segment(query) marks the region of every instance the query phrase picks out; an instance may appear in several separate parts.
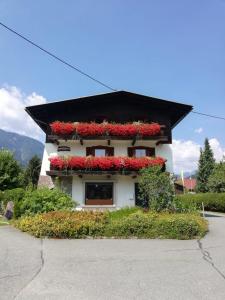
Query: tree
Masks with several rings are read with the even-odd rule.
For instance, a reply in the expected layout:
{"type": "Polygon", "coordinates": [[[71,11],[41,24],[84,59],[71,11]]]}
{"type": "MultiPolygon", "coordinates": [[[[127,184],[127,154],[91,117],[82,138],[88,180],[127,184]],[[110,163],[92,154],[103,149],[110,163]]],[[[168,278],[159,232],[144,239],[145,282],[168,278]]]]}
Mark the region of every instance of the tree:
{"type": "Polygon", "coordinates": [[[221,192],[225,192],[225,161],[223,161],[217,164],[216,164],[213,171],[209,177],[208,182],[208,187],[210,192],[215,192],[219,193],[221,192]]]}
{"type": "Polygon", "coordinates": [[[22,180],[22,170],[20,166],[16,160],[15,160],[12,152],[2,149],[4,150],[0,150],[0,190],[12,189],[21,186],[22,180]]]}
{"type": "Polygon", "coordinates": [[[206,137],[204,144],[204,150],[200,149],[200,156],[198,164],[197,181],[197,185],[196,190],[199,192],[207,192],[208,190],[208,180],[214,168],[215,164],[215,160],[213,156],[213,152],[210,146],[208,139],[206,137]]]}
{"type": "Polygon", "coordinates": [[[26,186],[31,185],[34,187],[36,187],[38,183],[39,176],[41,167],[41,162],[40,158],[36,155],[31,158],[25,171],[24,178],[24,182],[26,186]]]}
{"type": "Polygon", "coordinates": [[[159,211],[170,208],[174,198],[174,186],[172,181],[168,173],[162,171],[160,167],[156,166],[156,167],[145,168],[140,171],[141,174],[139,182],[139,188],[140,194],[143,199],[147,199],[149,204],[149,208],[154,210],[159,211]]]}

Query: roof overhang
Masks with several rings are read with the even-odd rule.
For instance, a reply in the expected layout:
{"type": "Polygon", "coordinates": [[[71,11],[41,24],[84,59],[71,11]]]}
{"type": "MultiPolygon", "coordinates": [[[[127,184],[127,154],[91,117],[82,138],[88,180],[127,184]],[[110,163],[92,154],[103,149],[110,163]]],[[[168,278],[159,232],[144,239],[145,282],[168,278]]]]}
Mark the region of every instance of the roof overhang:
{"type": "Polygon", "coordinates": [[[90,96],[74,99],[65,100],[61,101],[26,107],[25,110],[46,134],[49,130],[49,124],[52,122],[57,120],[62,121],[95,121],[100,116],[110,116],[111,121],[135,121],[149,119],[149,121],[156,121],[161,122],[157,118],[161,119],[165,118],[169,120],[171,129],[175,127],[193,108],[191,105],[184,104],[148,96],[133,93],[124,91],[115,92],[90,96]],[[156,120],[154,120],[154,116],[156,116],[156,120]]]}

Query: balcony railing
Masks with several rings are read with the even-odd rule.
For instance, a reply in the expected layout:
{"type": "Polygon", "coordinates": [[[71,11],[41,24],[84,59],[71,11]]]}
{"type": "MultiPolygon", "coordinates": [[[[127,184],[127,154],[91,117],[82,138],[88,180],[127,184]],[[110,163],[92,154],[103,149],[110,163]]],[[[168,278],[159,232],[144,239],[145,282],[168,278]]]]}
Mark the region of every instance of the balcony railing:
{"type": "Polygon", "coordinates": [[[169,140],[168,134],[166,131],[166,126],[155,123],[148,124],[144,123],[120,124],[100,123],[102,124],[92,123],[71,123],[59,122],[57,121],[50,124],[52,132],[47,137],[49,142],[56,142],[56,143],[60,140],[80,140],[80,143],[83,144],[83,140],[108,140],[109,145],[111,140],[132,140],[133,146],[137,140],[154,140],[158,142],[168,142],[169,140]]]}
{"type": "Polygon", "coordinates": [[[91,156],[83,157],[74,156],[68,157],[60,156],[50,157],[50,171],[47,171],[47,175],[54,176],[70,176],[74,174],[82,175],[83,174],[120,174],[125,175],[136,174],[143,168],[155,166],[159,166],[164,168],[166,160],[160,157],[142,157],[138,158],[132,157],[113,157],[115,156],[107,157],[95,157],[91,156]]]}

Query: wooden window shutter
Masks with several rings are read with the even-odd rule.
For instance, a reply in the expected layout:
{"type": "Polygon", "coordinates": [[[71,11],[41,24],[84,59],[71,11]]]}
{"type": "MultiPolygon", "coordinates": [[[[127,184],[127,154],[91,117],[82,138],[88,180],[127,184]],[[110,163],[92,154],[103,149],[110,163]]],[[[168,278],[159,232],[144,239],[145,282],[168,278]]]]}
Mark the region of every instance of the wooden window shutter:
{"type": "Polygon", "coordinates": [[[155,156],[155,148],[146,147],[146,155],[149,156],[155,156]]]}
{"type": "Polygon", "coordinates": [[[86,147],[86,156],[93,155],[93,147],[86,147]]]}
{"type": "Polygon", "coordinates": [[[134,155],[134,147],[129,147],[127,148],[128,152],[128,156],[130,157],[133,157],[134,155]]]}
{"type": "Polygon", "coordinates": [[[114,147],[106,147],[106,156],[114,156],[114,147]]]}

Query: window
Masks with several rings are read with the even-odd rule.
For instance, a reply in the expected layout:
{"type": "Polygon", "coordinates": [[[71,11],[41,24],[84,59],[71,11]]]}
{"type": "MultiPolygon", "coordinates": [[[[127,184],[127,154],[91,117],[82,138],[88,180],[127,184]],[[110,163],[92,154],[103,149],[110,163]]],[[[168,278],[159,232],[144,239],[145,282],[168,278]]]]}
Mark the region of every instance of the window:
{"type": "Polygon", "coordinates": [[[142,157],[147,156],[146,151],[146,149],[134,149],[134,156],[137,157],[142,157]]]}
{"type": "Polygon", "coordinates": [[[131,157],[136,157],[151,156],[155,156],[155,148],[148,147],[142,146],[138,146],[134,147],[128,147],[128,156],[131,157]]]}
{"type": "Polygon", "coordinates": [[[92,155],[93,156],[99,157],[106,156],[113,156],[114,154],[114,148],[112,147],[104,146],[98,145],[100,146],[96,146],[88,147],[86,149],[86,156],[92,155]]]}
{"type": "Polygon", "coordinates": [[[105,156],[106,156],[106,149],[102,149],[101,148],[97,149],[94,149],[94,156],[98,157],[105,156]]]}
{"type": "Polygon", "coordinates": [[[86,187],[85,204],[88,205],[112,205],[113,203],[113,183],[111,182],[97,182],[95,183],[86,183],[86,187]]]}

